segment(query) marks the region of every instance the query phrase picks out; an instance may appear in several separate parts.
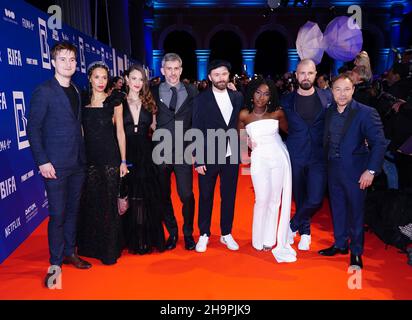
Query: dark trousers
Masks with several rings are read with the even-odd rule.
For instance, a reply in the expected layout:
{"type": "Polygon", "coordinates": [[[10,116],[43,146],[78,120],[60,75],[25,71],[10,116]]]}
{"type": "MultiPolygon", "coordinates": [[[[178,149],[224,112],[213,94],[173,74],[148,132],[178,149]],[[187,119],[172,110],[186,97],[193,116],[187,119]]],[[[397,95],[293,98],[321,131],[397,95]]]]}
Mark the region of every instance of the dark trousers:
{"type": "Polygon", "coordinates": [[[359,255],[363,254],[364,232],[363,228],[364,218],[364,207],[366,190],[361,190],[358,181],[349,176],[344,169],[340,159],[330,159],[328,166],[328,174],[329,196],[333,222],[335,246],[342,249],[348,247],[348,240],[350,240],[350,249],[352,254],[359,255]]]}
{"type": "Polygon", "coordinates": [[[178,228],[176,219],[174,213],[171,197],[171,175],[173,171],[176,178],[177,190],[180,200],[182,203],[182,213],[184,222],[182,228],[184,236],[191,236],[193,233],[194,215],[195,203],[193,191],[193,170],[192,165],[182,164],[175,165],[171,164],[163,164],[158,166],[159,170],[159,177],[162,195],[164,211],[163,219],[166,227],[170,235],[178,235],[178,228]]]}
{"type": "Polygon", "coordinates": [[[320,162],[316,162],[308,164],[300,164],[292,162],[292,187],[293,195],[296,207],[296,211],[294,216],[291,220],[291,228],[293,232],[298,231],[300,235],[305,234],[310,235],[310,226],[311,218],[321,206],[325,193],[327,182],[327,171],[326,164],[320,162]]]}
{"type": "Polygon", "coordinates": [[[56,173],[57,179],[45,179],[45,183],[48,200],[49,208],[48,237],[50,260],[50,265],[62,265],[63,257],[72,255],[75,251],[77,218],[82,188],[85,177],[85,167],[79,167],[71,169],[56,169],[56,173]]]}
{"type": "Polygon", "coordinates": [[[198,175],[199,183],[199,212],[198,223],[200,231],[200,235],[206,234],[210,237],[210,229],[214,195],[214,191],[218,175],[220,178],[220,193],[221,197],[220,220],[221,235],[226,235],[231,233],[233,223],[235,200],[237,186],[239,165],[237,164],[216,164],[206,166],[207,170],[205,175],[198,175]]]}

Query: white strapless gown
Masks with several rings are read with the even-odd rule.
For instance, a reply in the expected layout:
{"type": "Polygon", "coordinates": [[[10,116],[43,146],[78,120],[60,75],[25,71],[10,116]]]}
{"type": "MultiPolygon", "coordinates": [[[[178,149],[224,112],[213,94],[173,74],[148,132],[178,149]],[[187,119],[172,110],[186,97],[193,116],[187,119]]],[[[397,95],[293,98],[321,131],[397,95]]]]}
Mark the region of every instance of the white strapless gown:
{"type": "Polygon", "coordinates": [[[249,137],[253,142],[255,146],[251,154],[251,175],[255,193],[255,198],[252,233],[252,246],[258,250],[265,248],[271,248],[276,245],[272,252],[275,258],[279,262],[292,262],[296,261],[296,252],[290,245],[288,241],[288,235],[291,207],[292,190],[291,165],[289,155],[287,149],[278,132],[279,120],[271,119],[265,119],[246,124],[246,130],[249,137]]]}

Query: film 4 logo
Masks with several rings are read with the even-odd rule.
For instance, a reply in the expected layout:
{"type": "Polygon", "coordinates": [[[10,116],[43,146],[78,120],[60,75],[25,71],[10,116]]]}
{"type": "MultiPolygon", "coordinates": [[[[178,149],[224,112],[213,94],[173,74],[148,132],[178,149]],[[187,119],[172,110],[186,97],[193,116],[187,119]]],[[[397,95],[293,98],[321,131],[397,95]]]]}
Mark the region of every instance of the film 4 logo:
{"type": "Polygon", "coordinates": [[[18,148],[20,150],[24,149],[30,146],[27,135],[26,126],[27,128],[27,123],[25,103],[24,94],[22,91],[13,91],[13,97],[15,117],[16,131],[17,136],[18,148]]]}

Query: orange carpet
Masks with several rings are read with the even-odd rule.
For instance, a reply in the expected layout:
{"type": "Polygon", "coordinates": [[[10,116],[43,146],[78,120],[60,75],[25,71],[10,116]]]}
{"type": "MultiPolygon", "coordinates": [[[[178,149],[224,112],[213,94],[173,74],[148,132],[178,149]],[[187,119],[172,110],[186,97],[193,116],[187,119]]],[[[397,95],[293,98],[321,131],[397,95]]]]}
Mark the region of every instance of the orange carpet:
{"type": "MultiPolygon", "coordinates": [[[[62,290],[48,290],[41,285],[48,265],[47,228],[46,220],[0,267],[0,299],[186,299],[329,299],[412,299],[412,268],[406,264],[406,256],[397,252],[393,247],[386,249],[383,243],[373,234],[367,233],[365,243],[364,268],[361,274],[361,282],[356,282],[362,289],[349,289],[348,280],[353,275],[348,273],[348,262],[349,256],[323,257],[317,254],[317,250],[329,246],[333,241],[330,215],[326,200],[322,209],[314,218],[313,222],[311,251],[307,252],[298,251],[298,262],[290,264],[278,264],[270,252],[258,252],[251,247],[251,227],[254,196],[250,176],[240,176],[239,179],[233,235],[240,245],[240,251],[231,252],[219,242],[219,197],[216,191],[212,228],[212,233],[207,252],[203,254],[183,250],[183,239],[179,240],[178,246],[175,250],[143,256],[134,256],[125,252],[115,266],[104,266],[96,259],[88,259],[94,264],[90,270],[78,270],[70,266],[63,266],[62,290]]],[[[177,197],[175,186],[173,185],[173,197],[176,213],[180,212],[181,207],[177,197]]],[[[195,177],[195,195],[197,200],[197,177],[195,177]]],[[[198,230],[196,225],[195,237],[197,241],[198,230]]],[[[181,218],[179,213],[179,225],[181,227],[181,218]]],[[[296,242],[293,246],[297,249],[296,242]]]]}

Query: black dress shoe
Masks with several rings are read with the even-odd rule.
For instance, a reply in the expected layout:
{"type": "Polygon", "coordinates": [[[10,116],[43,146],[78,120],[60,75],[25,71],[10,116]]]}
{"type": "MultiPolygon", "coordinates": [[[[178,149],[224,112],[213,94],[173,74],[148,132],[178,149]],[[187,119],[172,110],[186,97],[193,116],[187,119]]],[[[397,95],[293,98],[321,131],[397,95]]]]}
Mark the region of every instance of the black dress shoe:
{"type": "Polygon", "coordinates": [[[186,236],[184,237],[185,245],[185,249],[188,250],[194,250],[196,246],[196,244],[194,240],[193,236],[186,236]]]}
{"type": "Polygon", "coordinates": [[[92,267],[92,265],[88,262],[82,259],[76,254],[71,254],[73,255],[64,257],[63,262],[63,264],[70,264],[74,266],[79,269],[88,269],[92,267]]]}
{"type": "Polygon", "coordinates": [[[328,248],[324,249],[323,249],[318,252],[320,255],[327,256],[333,256],[337,254],[348,254],[348,248],[341,249],[336,247],[334,245],[328,248]]]}
{"type": "Polygon", "coordinates": [[[363,264],[362,260],[361,255],[355,255],[351,253],[350,258],[350,267],[359,267],[361,269],[363,268],[363,264]]]}
{"type": "Polygon", "coordinates": [[[178,240],[178,236],[176,235],[170,235],[166,242],[165,246],[166,250],[171,250],[175,248],[178,240]]]}
{"type": "Polygon", "coordinates": [[[61,267],[56,265],[57,266],[51,266],[48,271],[44,279],[44,284],[46,288],[51,289],[54,287],[52,286],[58,285],[57,280],[59,276],[59,272],[61,275],[61,267]]]}

